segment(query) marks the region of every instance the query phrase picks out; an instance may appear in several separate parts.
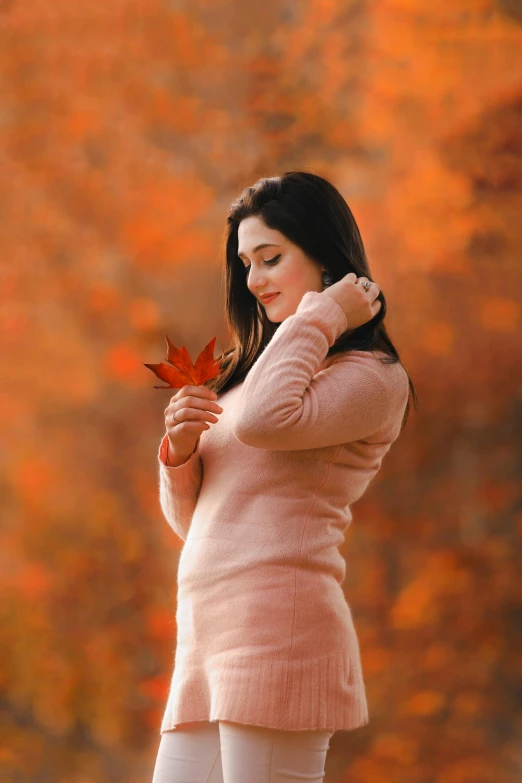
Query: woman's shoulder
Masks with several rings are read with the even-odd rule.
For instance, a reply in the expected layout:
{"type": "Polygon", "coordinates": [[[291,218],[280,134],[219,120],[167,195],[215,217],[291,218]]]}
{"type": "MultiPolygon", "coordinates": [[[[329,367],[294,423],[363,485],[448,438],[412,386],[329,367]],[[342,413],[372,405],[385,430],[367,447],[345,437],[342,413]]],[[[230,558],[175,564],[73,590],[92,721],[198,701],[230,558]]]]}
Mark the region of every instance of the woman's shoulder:
{"type": "Polygon", "coordinates": [[[345,368],[347,375],[357,369],[363,374],[367,374],[374,379],[377,384],[380,380],[391,390],[396,389],[399,394],[406,393],[409,386],[409,380],[407,372],[401,362],[383,351],[377,350],[370,351],[356,350],[347,350],[332,355],[323,362],[322,369],[335,366],[338,372],[345,368]]]}
{"type": "Polygon", "coordinates": [[[335,353],[326,358],[323,363],[325,367],[340,363],[350,365],[364,365],[375,370],[387,373],[392,372],[407,373],[401,362],[386,352],[379,350],[348,350],[335,353]],[[388,368],[395,368],[391,370],[388,368]]]}

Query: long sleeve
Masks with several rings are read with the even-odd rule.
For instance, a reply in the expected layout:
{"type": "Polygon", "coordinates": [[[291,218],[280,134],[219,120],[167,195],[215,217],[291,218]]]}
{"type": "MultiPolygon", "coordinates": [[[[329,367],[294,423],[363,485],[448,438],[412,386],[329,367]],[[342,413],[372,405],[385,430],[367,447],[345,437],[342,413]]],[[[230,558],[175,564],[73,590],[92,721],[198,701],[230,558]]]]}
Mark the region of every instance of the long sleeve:
{"type": "Polygon", "coordinates": [[[161,508],[168,523],[182,540],[186,540],[197,501],[203,477],[203,470],[201,458],[199,454],[199,439],[194,451],[186,461],[178,466],[174,467],[166,465],[167,459],[168,437],[166,432],[160,444],[158,453],[159,479],[159,492],[161,508]]]}
{"type": "Polygon", "coordinates": [[[319,448],[358,440],[369,436],[403,413],[407,401],[408,385],[406,370],[399,363],[384,365],[371,352],[353,351],[339,354],[327,368],[317,372],[330,347],[347,328],[347,317],[340,305],[331,297],[321,292],[309,291],[304,294],[295,313],[284,320],[245,378],[235,412],[234,435],[244,444],[258,448],[284,450],[319,448]]]}

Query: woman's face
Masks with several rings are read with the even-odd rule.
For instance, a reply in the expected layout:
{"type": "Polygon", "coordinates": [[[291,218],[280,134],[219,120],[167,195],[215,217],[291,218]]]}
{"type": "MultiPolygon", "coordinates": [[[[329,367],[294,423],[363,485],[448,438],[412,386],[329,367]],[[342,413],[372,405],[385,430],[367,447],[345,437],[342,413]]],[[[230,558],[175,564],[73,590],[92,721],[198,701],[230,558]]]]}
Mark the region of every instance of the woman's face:
{"type": "Polygon", "coordinates": [[[280,323],[295,312],[304,294],[308,291],[322,291],[324,287],[321,277],[325,269],[277,230],[268,228],[262,219],[256,216],[251,216],[242,220],[238,227],[238,254],[245,268],[245,277],[248,289],[259,301],[270,321],[280,323]],[[277,296],[265,303],[260,296],[269,293],[277,292],[277,296]]]}

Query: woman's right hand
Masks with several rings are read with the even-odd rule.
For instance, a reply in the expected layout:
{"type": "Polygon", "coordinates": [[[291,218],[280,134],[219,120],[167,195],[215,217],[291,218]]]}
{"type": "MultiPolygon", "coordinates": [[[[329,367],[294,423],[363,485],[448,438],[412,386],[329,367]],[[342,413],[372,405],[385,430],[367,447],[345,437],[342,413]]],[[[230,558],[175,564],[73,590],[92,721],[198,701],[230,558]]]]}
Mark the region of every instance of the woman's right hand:
{"type": "Polygon", "coordinates": [[[218,421],[216,414],[221,413],[223,409],[215,401],[218,395],[206,386],[185,385],[172,397],[169,404],[165,410],[165,421],[169,442],[169,453],[173,454],[176,460],[183,460],[189,457],[195,449],[197,441],[203,431],[209,429],[210,424],[218,421]],[[175,413],[177,422],[172,418],[175,413]]]}

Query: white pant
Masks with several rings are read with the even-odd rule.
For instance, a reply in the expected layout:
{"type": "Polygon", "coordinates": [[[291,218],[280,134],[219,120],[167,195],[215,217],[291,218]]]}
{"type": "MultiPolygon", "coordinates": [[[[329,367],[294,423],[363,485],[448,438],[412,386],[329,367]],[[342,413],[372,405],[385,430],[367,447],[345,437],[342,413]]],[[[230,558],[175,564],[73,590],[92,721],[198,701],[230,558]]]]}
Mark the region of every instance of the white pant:
{"type": "Polygon", "coordinates": [[[284,731],[224,721],[181,724],[176,730],[164,732],[161,736],[152,783],[294,783],[301,780],[310,783],[322,783],[329,740],[333,733],[328,730],[304,731],[284,731]]]}

